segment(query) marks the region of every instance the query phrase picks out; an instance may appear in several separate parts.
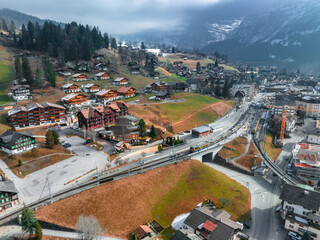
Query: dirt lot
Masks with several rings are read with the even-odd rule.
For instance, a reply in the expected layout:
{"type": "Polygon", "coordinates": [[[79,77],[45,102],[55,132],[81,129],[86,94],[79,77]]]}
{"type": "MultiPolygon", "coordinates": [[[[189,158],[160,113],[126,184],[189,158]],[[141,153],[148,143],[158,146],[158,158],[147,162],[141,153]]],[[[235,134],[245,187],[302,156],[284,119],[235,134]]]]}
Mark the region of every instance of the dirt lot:
{"type": "Polygon", "coordinates": [[[42,147],[40,148],[36,148],[36,151],[30,151],[12,156],[7,156],[2,159],[7,165],[15,175],[22,178],[31,173],[64,160],[71,157],[68,150],[57,144],[53,149],[42,147]],[[24,163],[21,167],[18,163],[20,158],[24,163]],[[40,157],[46,156],[51,154],[55,154],[54,155],[43,158],[40,157]]]}
{"type": "Polygon", "coordinates": [[[218,203],[221,197],[229,199],[231,204],[225,209],[232,215],[232,219],[246,219],[250,218],[250,193],[246,188],[223,174],[208,167],[198,161],[192,160],[180,163],[148,172],[113,182],[104,184],[100,186],[65,199],[48,206],[40,208],[36,213],[37,218],[46,221],[72,228],[74,228],[77,219],[81,214],[86,215],[93,215],[97,217],[102,226],[108,229],[108,234],[120,237],[124,237],[138,226],[155,219],[165,227],[169,226],[173,220],[177,215],[191,211],[194,207],[205,199],[210,199],[218,203]]]}
{"type": "Polygon", "coordinates": [[[261,166],[262,159],[259,156],[258,158],[254,157],[258,154],[258,152],[253,143],[251,143],[248,151],[247,155],[244,156],[236,160],[236,164],[237,163],[241,165],[249,170],[255,165],[255,161],[258,167],[261,166]]]}
{"type": "Polygon", "coordinates": [[[244,153],[248,142],[246,138],[242,137],[238,137],[238,138],[224,145],[224,146],[218,153],[219,155],[225,159],[227,159],[233,157],[237,157],[244,153]]]}

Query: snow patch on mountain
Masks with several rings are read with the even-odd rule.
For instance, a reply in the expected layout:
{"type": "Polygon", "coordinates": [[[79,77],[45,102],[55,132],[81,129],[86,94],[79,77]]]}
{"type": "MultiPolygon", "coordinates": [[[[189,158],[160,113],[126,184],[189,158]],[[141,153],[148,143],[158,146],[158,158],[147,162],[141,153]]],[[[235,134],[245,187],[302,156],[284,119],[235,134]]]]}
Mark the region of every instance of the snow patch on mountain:
{"type": "Polygon", "coordinates": [[[224,41],[232,31],[239,27],[242,22],[243,22],[244,18],[239,18],[241,19],[237,19],[228,21],[228,20],[220,22],[213,23],[209,25],[209,27],[208,31],[211,35],[213,39],[209,41],[208,42],[208,43],[212,43],[217,42],[224,41]]]}

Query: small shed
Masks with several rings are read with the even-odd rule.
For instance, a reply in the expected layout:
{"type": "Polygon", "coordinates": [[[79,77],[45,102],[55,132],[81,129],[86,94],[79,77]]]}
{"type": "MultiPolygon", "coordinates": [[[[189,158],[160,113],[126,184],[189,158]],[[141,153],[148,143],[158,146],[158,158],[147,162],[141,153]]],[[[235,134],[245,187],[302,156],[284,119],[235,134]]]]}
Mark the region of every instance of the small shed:
{"type": "Polygon", "coordinates": [[[211,132],[211,128],[206,126],[202,126],[200,127],[199,127],[192,129],[192,136],[195,137],[199,138],[202,137],[209,135],[211,132]]]}
{"type": "Polygon", "coordinates": [[[141,225],[134,231],[134,235],[140,240],[148,236],[151,237],[152,230],[146,225],[141,225]]]}

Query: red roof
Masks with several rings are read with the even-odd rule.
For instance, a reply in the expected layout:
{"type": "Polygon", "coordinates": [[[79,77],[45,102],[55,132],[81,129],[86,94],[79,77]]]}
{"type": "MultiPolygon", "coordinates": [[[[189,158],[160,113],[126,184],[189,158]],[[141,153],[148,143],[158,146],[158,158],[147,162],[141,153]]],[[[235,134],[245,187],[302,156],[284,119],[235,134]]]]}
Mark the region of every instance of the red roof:
{"type": "Polygon", "coordinates": [[[298,167],[311,168],[313,168],[309,165],[305,164],[296,163],[295,166],[298,167]]]}
{"type": "Polygon", "coordinates": [[[209,220],[206,220],[206,221],[203,225],[202,227],[208,231],[211,232],[215,231],[214,230],[218,225],[209,220]]]}

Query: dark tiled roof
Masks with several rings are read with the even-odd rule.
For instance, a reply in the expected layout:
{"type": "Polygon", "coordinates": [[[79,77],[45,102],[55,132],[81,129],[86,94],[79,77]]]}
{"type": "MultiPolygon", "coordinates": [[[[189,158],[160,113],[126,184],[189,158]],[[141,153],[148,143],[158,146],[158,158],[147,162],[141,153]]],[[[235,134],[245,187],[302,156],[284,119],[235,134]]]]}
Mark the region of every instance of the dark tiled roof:
{"type": "Polygon", "coordinates": [[[14,183],[12,181],[8,180],[9,181],[0,181],[0,192],[5,192],[18,193],[17,189],[15,187],[14,183]]]}
{"type": "Polygon", "coordinates": [[[156,221],[154,219],[150,224],[150,225],[153,229],[154,230],[158,233],[159,233],[165,229],[156,221]]]}
{"type": "Polygon", "coordinates": [[[312,190],[308,190],[304,188],[298,186],[294,186],[287,184],[285,184],[283,188],[282,192],[280,196],[280,199],[303,207],[309,209],[316,210],[314,211],[319,211],[320,209],[320,192],[317,192],[312,190]]]}
{"type": "Polygon", "coordinates": [[[185,234],[178,230],[171,239],[172,240],[190,240],[190,238],[185,235],[185,234]]]}
{"type": "MultiPolygon", "coordinates": [[[[214,223],[218,225],[217,226],[209,236],[208,240],[227,240],[231,238],[231,237],[234,233],[236,229],[235,229],[216,219],[214,217],[211,213],[211,215],[205,211],[204,210],[203,212],[201,208],[195,208],[190,214],[187,218],[184,223],[194,229],[196,229],[202,224],[209,220],[214,223]]],[[[219,211],[218,215],[221,215],[221,212],[219,211]]]]}
{"type": "Polygon", "coordinates": [[[10,147],[15,145],[16,141],[20,139],[21,137],[26,136],[30,137],[29,135],[25,134],[21,134],[21,133],[10,130],[8,130],[0,136],[0,142],[2,142],[5,146],[10,147]]]}

